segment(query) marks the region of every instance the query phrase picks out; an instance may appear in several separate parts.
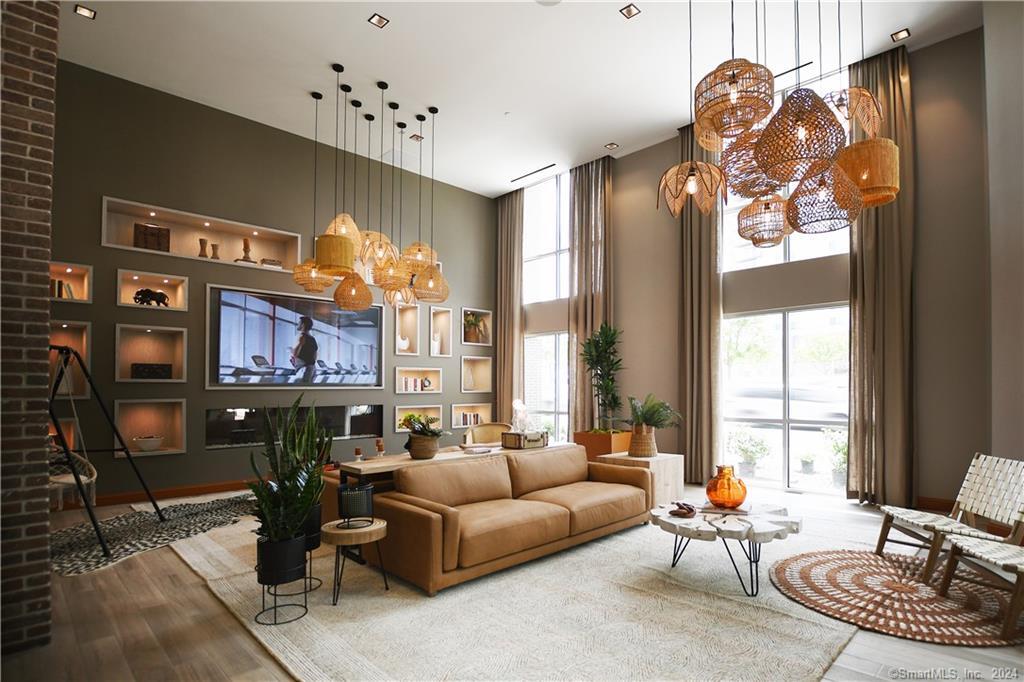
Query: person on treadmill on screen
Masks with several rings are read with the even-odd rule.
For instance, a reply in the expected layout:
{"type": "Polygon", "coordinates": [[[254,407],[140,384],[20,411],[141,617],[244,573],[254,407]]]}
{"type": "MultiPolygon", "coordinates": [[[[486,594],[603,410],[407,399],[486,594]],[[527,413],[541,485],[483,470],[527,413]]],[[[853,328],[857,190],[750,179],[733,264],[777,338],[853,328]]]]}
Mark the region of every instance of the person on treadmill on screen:
{"type": "Polygon", "coordinates": [[[292,354],[291,361],[293,365],[300,374],[302,383],[311,383],[314,375],[318,353],[318,343],[311,333],[313,322],[309,316],[301,316],[298,323],[297,328],[299,333],[295,345],[291,350],[292,354]]]}

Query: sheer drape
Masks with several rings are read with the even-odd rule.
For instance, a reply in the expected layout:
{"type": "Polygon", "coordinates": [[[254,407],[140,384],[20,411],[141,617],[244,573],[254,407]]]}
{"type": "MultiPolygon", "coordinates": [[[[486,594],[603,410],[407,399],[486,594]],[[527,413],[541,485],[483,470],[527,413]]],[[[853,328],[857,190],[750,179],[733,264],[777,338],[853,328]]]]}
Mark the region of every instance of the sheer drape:
{"type": "Polygon", "coordinates": [[[592,384],[585,365],[579,359],[580,344],[604,323],[612,324],[611,202],[612,188],[612,158],[604,157],[570,170],[570,230],[569,365],[570,388],[569,393],[570,433],[594,428],[595,406],[592,384]]]}
{"type": "Polygon", "coordinates": [[[511,422],[512,414],[512,404],[515,399],[523,399],[523,372],[522,357],[523,349],[522,308],[522,249],[524,192],[520,189],[498,198],[497,296],[494,326],[496,363],[496,408],[498,421],[511,422]]]}
{"type": "Polygon", "coordinates": [[[913,158],[914,140],[909,63],[906,48],[900,47],[850,66],[850,84],[866,87],[878,97],[884,119],[880,136],[892,138],[899,148],[901,190],[895,202],[863,211],[851,233],[850,287],[851,340],[851,402],[848,483],[848,496],[869,502],[908,506],[913,503],[914,403],[912,366],[912,286],[915,175],[913,158]]]}
{"type": "MultiPolygon", "coordinates": [[[[680,411],[683,417],[680,427],[682,450],[685,455],[685,477],[688,482],[705,483],[713,475],[718,456],[719,423],[718,396],[718,373],[719,333],[721,314],[721,277],[718,265],[719,235],[717,210],[708,215],[702,214],[692,201],[688,201],[681,215],[682,239],[682,264],[680,336],[681,344],[680,411]]],[[[718,162],[717,154],[711,154],[694,143],[692,125],[680,129],[682,155],[695,161],[718,162]]]]}

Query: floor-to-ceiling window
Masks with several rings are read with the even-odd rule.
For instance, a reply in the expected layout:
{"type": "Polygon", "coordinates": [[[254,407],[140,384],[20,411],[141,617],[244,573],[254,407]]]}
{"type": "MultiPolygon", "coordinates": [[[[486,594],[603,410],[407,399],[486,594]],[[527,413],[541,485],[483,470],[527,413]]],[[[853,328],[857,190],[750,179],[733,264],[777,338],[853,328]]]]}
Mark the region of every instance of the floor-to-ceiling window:
{"type": "Polygon", "coordinates": [[[567,300],[569,293],[569,257],[568,174],[561,174],[524,189],[523,269],[524,341],[524,398],[535,428],[548,431],[553,439],[563,441],[568,439],[568,398],[569,390],[568,367],[567,300]]]}

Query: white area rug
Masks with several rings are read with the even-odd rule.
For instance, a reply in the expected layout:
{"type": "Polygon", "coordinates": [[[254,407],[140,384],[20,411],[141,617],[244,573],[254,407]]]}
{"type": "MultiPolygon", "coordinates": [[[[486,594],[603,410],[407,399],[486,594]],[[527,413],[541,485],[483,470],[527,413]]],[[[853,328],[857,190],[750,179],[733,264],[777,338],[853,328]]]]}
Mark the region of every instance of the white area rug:
{"type": "Polygon", "coordinates": [[[670,567],[672,536],[650,525],[637,528],[443,591],[433,598],[396,578],[386,593],[379,574],[368,567],[347,563],[340,604],[330,605],[333,553],[322,547],[314,562],[314,574],[324,579],[324,586],[310,595],[310,614],[294,623],[271,627],[255,625],[252,619],[260,607],[260,591],[254,576],[255,542],[250,519],[172,545],[179,555],[209,582],[210,588],[283,666],[300,679],[757,679],[819,679],[857,629],[810,611],[781,595],[768,580],[768,568],[779,558],[817,549],[872,547],[877,526],[845,523],[842,514],[805,519],[804,533],[763,546],[761,594],[755,598],[744,597],[721,543],[693,542],[675,570],[670,567]]]}

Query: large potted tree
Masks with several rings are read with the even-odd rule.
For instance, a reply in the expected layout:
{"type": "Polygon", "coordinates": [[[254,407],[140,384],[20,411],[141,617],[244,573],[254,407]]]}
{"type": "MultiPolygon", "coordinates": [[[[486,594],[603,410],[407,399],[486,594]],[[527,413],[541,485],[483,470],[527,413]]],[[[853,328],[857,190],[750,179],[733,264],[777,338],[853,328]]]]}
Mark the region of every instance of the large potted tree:
{"type": "Polygon", "coordinates": [[[305,577],[307,545],[313,542],[311,535],[315,526],[317,540],[319,536],[319,504],[324,485],[322,477],[323,468],[329,456],[332,434],[320,426],[313,407],[307,411],[305,419],[300,424],[299,413],[300,396],[287,412],[264,410],[264,447],[261,454],[266,461],[268,476],[257,465],[255,452],[250,455],[251,465],[257,480],[249,485],[256,498],[255,514],[259,520],[257,548],[257,578],[260,585],[281,585],[305,577]]]}
{"type": "Polygon", "coordinates": [[[618,392],[616,375],[622,368],[622,361],[619,356],[618,343],[621,331],[605,322],[595,333],[583,342],[580,356],[590,375],[597,407],[594,427],[587,431],[578,431],[573,434],[573,441],[586,449],[588,460],[595,460],[599,455],[628,451],[631,433],[614,428],[615,414],[621,407],[621,399],[618,392]]]}

